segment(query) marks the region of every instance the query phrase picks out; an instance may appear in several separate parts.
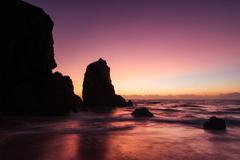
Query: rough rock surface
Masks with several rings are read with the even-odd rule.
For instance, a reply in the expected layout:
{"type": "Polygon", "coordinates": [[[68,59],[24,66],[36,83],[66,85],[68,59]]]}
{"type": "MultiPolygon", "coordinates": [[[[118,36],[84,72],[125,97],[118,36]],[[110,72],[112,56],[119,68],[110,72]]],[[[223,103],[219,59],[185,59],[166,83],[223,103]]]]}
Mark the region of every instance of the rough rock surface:
{"type": "Polygon", "coordinates": [[[214,117],[210,117],[210,119],[203,124],[203,128],[207,130],[226,130],[226,123],[224,119],[216,118],[218,117],[212,116],[214,117]]]}
{"type": "Polygon", "coordinates": [[[132,114],[133,117],[153,117],[154,116],[153,113],[152,113],[145,107],[140,107],[142,108],[138,108],[133,111],[132,114]]]}
{"type": "Polygon", "coordinates": [[[127,102],[124,98],[119,95],[115,94],[114,86],[112,84],[110,76],[110,69],[107,65],[106,61],[100,58],[99,60],[95,62],[88,65],[84,76],[83,88],[82,97],[83,95],[83,100],[85,105],[101,109],[102,108],[106,108],[118,106],[125,106],[132,105],[131,101],[127,102]]]}
{"type": "Polygon", "coordinates": [[[41,9],[24,2],[17,0],[9,0],[1,4],[0,9],[1,27],[0,31],[1,35],[0,60],[0,110],[1,114],[20,114],[27,115],[64,114],[81,105],[82,102],[80,98],[73,93],[73,87],[71,79],[67,76],[63,76],[59,73],[52,73],[52,70],[56,67],[56,63],[54,59],[53,36],[52,37],[53,22],[49,16],[41,9]]]}

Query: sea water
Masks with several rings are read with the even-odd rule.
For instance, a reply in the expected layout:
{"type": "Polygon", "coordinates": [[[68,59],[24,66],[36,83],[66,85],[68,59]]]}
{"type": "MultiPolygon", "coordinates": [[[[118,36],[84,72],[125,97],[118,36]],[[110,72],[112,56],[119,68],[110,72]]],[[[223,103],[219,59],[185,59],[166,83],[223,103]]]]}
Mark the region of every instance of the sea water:
{"type": "Polygon", "coordinates": [[[115,109],[109,112],[102,113],[86,112],[82,112],[64,117],[30,117],[26,118],[20,117],[8,117],[17,124],[10,127],[0,127],[0,160],[18,159],[43,160],[140,160],[158,160],[162,159],[171,160],[183,160],[190,159],[196,160],[213,159],[240,160],[240,101],[226,100],[135,100],[135,107],[119,108],[115,109]],[[211,131],[203,130],[202,126],[203,122],[212,116],[216,116],[225,119],[227,124],[227,131],[211,131]],[[131,113],[136,107],[147,107],[155,116],[152,118],[132,118],[131,113]]]}

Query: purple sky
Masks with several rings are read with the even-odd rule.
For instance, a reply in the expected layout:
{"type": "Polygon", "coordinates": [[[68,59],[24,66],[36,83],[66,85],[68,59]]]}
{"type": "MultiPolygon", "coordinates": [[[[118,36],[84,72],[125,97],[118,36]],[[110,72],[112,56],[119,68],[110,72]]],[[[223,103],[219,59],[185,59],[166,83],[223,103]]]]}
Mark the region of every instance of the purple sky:
{"type": "Polygon", "coordinates": [[[106,59],[111,69],[112,80],[118,93],[124,94],[214,94],[227,92],[240,91],[240,0],[124,0],[45,0],[28,0],[26,1],[42,8],[51,16],[55,23],[54,31],[55,45],[55,55],[58,65],[57,69],[67,75],[70,75],[74,83],[76,93],[81,94],[83,76],[87,65],[101,57],[106,59]]]}

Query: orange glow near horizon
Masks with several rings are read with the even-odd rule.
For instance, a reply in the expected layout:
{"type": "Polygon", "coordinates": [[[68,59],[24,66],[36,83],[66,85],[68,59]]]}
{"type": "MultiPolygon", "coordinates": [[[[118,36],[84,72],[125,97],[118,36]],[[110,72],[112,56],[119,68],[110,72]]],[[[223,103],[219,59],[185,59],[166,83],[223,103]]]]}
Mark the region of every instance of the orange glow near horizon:
{"type": "MultiPolygon", "coordinates": [[[[215,95],[223,93],[228,93],[233,92],[240,91],[240,86],[238,82],[238,75],[233,75],[236,73],[228,73],[229,71],[225,72],[232,77],[221,77],[222,75],[213,71],[209,73],[199,71],[193,75],[190,70],[186,70],[179,68],[179,70],[173,70],[174,68],[165,71],[165,73],[163,69],[159,74],[155,69],[156,74],[153,70],[154,66],[148,65],[149,66],[135,71],[134,66],[130,64],[125,63],[122,71],[121,64],[115,63],[115,64],[108,60],[108,64],[111,69],[111,74],[112,82],[115,88],[117,94],[126,95],[183,95],[187,94],[206,95],[215,95]],[[128,70],[128,65],[130,66],[128,70]]],[[[80,65],[70,69],[69,70],[61,69],[61,72],[68,74],[70,74],[74,84],[75,93],[81,96],[82,89],[82,85],[84,77],[85,70],[87,66],[87,62],[85,65],[80,65]]],[[[90,61],[92,62],[97,60],[97,59],[90,61]]],[[[222,74],[226,75],[225,74],[224,70],[222,74]]],[[[56,68],[60,70],[60,67],[56,68]]]]}
{"type": "MultiPolygon", "coordinates": [[[[84,75],[87,65],[97,60],[101,57],[107,61],[108,65],[111,69],[111,78],[117,94],[128,95],[144,95],[148,94],[169,95],[189,94],[206,95],[214,95],[222,93],[236,92],[240,92],[240,74],[240,61],[239,63],[240,55],[236,53],[240,50],[240,46],[235,43],[228,43],[228,45],[221,45],[221,41],[217,44],[213,43],[211,48],[198,48],[198,44],[191,42],[191,46],[197,46],[194,48],[178,48],[179,43],[172,47],[153,44],[139,48],[140,44],[136,45],[137,41],[132,42],[133,47],[123,47],[116,43],[110,42],[114,44],[100,44],[90,49],[85,46],[80,46],[73,49],[63,49],[66,55],[68,50],[72,50],[73,57],[67,57],[56,53],[60,52],[64,52],[58,47],[55,49],[58,66],[56,69],[72,78],[74,85],[76,94],[81,95],[84,75]],[[230,50],[232,54],[227,54],[230,50]]],[[[102,41],[100,38],[96,43],[102,41]]],[[[164,43],[163,41],[159,44],[164,43]]]]}

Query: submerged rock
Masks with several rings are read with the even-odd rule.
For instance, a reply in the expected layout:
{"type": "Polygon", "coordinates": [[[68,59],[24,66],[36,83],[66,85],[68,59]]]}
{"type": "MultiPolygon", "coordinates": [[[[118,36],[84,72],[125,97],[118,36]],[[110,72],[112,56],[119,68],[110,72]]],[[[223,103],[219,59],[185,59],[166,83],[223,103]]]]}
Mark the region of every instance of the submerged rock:
{"type": "Polygon", "coordinates": [[[214,117],[210,117],[210,119],[203,124],[203,128],[207,130],[226,130],[226,123],[224,119],[216,118],[218,117],[212,116],[214,117]]]}
{"type": "Polygon", "coordinates": [[[151,113],[146,107],[143,107],[135,109],[132,113],[131,113],[133,117],[153,117],[154,116],[153,113],[151,113]]]}
{"type": "Polygon", "coordinates": [[[52,73],[52,70],[57,66],[54,57],[53,38],[52,34],[53,22],[49,16],[41,9],[19,0],[9,0],[2,3],[0,7],[1,29],[1,48],[0,52],[1,56],[0,65],[0,74],[1,72],[0,81],[0,110],[1,114],[36,115],[55,115],[64,114],[81,106],[82,103],[81,98],[74,94],[72,82],[70,78],[59,73],[52,73]]]}
{"type": "Polygon", "coordinates": [[[115,94],[114,85],[113,87],[112,82],[110,76],[110,69],[107,65],[106,61],[100,58],[99,60],[95,62],[88,65],[84,76],[83,89],[82,95],[83,97],[84,105],[99,108],[107,108],[117,106],[125,106],[132,105],[132,103],[126,101],[122,96],[115,94]]]}

